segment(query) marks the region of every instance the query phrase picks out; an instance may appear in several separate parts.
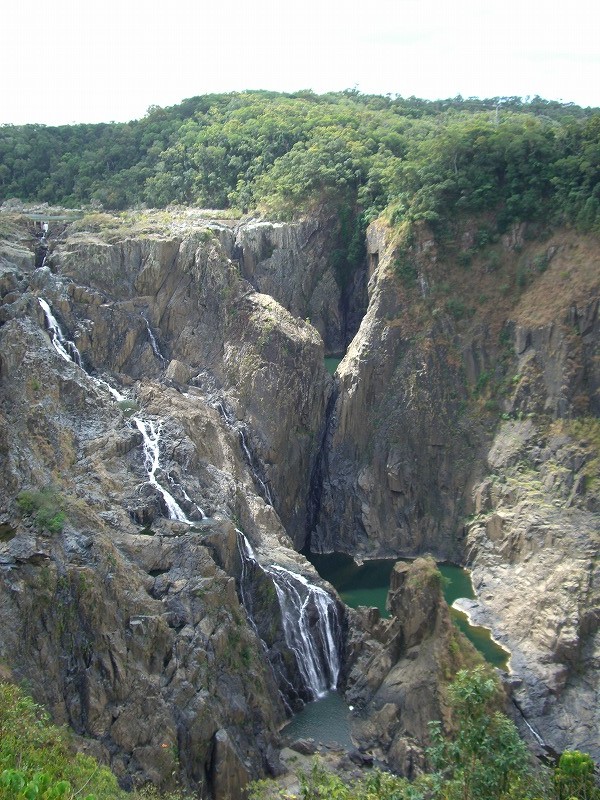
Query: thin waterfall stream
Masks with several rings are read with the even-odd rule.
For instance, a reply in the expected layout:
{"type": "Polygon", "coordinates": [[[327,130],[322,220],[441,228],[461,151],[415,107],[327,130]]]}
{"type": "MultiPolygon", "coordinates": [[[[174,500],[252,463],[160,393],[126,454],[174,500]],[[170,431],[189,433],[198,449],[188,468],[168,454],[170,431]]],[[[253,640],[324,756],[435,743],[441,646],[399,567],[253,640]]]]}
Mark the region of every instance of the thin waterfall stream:
{"type": "Polygon", "coordinates": [[[63,334],[59,324],[54,316],[48,303],[42,298],[38,298],[39,303],[45,315],[46,327],[52,343],[56,351],[64,360],[74,363],[83,369],[80,354],[75,344],[71,341],[66,339],[63,334]]]}
{"type": "Polygon", "coordinates": [[[155,336],[150,325],[148,318],[143,314],[141,314],[142,319],[144,320],[149,341],[154,355],[158,359],[165,365],[165,359],[161,351],[155,336]]]}
{"type": "Polygon", "coordinates": [[[152,420],[144,420],[138,414],[131,419],[143,437],[145,464],[149,482],[162,496],[168,511],[168,518],[188,524],[194,524],[188,517],[172,495],[158,481],[156,474],[160,466],[160,436],[162,423],[155,424],[152,420]]]}
{"type": "MultiPolygon", "coordinates": [[[[144,451],[144,461],[149,483],[160,493],[166,506],[168,518],[191,525],[195,523],[188,517],[171,493],[161,485],[156,476],[160,466],[160,436],[163,422],[159,420],[157,424],[138,413],[130,419],[142,436],[144,451]]],[[[38,302],[44,313],[47,332],[56,351],[65,361],[73,363],[77,366],[97,385],[107,390],[118,403],[127,400],[126,396],[113,387],[106,381],[92,375],[83,367],[80,353],[74,343],[66,338],[49,304],[45,299],[38,297],[38,302]]],[[[205,519],[204,511],[192,501],[183,488],[179,486],[186,501],[195,506],[201,517],[205,519]]],[[[152,337],[151,342],[154,338],[147,323],[149,332],[152,337]]],[[[157,346],[154,339],[153,349],[157,346]]]]}
{"type": "Polygon", "coordinates": [[[261,465],[248,444],[247,427],[245,423],[237,419],[233,413],[226,405],[222,399],[218,397],[213,397],[210,403],[219,413],[229,428],[235,432],[238,436],[243,453],[253,479],[255,485],[265,502],[272,506],[274,505],[273,497],[267,482],[261,474],[262,470],[261,465]]]}

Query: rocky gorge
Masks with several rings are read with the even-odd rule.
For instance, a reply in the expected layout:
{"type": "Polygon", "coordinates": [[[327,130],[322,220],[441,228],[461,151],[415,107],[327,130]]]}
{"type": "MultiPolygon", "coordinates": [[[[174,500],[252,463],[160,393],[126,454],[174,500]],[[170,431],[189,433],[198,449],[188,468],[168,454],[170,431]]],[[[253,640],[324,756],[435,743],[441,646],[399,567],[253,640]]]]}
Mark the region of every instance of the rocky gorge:
{"type": "Polygon", "coordinates": [[[34,696],[77,733],[81,746],[109,762],[125,786],[150,780],[167,788],[179,778],[205,796],[236,797],[249,779],[279,772],[279,731],[289,712],[315,696],[285,626],[285,605],[275,573],[286,574],[307,609],[306,630],[316,643],[315,669],[329,685],[339,680],[326,670],[334,650],[340,659],[339,683],[358,709],[354,737],[393,768],[410,775],[418,766],[428,718],[445,716],[442,683],[474,656],[454,630],[428,567],[418,562],[411,577],[396,569],[390,597],[391,623],[370,612],[349,612],[298,550],[347,552],[357,558],[431,555],[471,566],[477,598],[467,610],[512,652],[507,682],[522,719],[554,750],[577,746],[598,758],[599,621],[600,274],[597,243],[591,236],[515,226],[499,240],[476,250],[476,219],[454,231],[453,245],[441,245],[424,225],[410,238],[380,220],[370,224],[363,265],[343,282],[330,263],[339,235],[334,218],[316,216],[297,223],[223,219],[217,214],[183,210],[51,221],[48,240],[26,212],[3,212],[0,251],[0,424],[2,672],[29,685],[34,696]],[[40,299],[47,303],[64,341],[72,341],[80,360],[62,356],[40,299]],[[333,379],[324,369],[324,355],[347,351],[333,379]]]}

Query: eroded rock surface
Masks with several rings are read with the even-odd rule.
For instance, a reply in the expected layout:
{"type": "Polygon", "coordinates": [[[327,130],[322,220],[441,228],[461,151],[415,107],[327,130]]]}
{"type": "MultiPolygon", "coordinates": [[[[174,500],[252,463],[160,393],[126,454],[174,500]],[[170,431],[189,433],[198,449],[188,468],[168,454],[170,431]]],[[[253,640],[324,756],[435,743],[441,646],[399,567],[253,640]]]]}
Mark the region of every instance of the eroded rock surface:
{"type": "MultiPolygon", "coordinates": [[[[0,252],[0,602],[5,618],[0,653],[16,679],[28,679],[37,698],[89,740],[94,751],[112,763],[125,785],[150,779],[167,787],[175,774],[216,797],[235,796],[249,778],[278,771],[277,732],[288,706],[303,699],[297,691],[280,700],[279,689],[298,680],[283,633],[275,591],[258,568],[251,591],[256,620],[248,619],[240,591],[243,559],[236,527],[244,531],[260,564],[276,564],[318,580],[296,548],[345,551],[359,557],[433,555],[472,566],[477,599],[469,608],[513,654],[511,684],[526,718],[553,748],[578,747],[598,757],[598,580],[600,403],[597,243],[560,231],[548,242],[515,228],[469,266],[422,226],[408,242],[381,223],[371,225],[367,238],[368,310],[334,379],[323,369],[323,355],[344,347],[365,305],[360,273],[340,289],[328,254],[339,233],[334,222],[273,223],[206,220],[191,211],[184,217],[148,213],[148,227],[89,231],[83,224],[64,223],[49,242],[43,267],[38,241],[25,218],[15,219],[0,252]],[[53,344],[39,299],[47,300],[64,334],[81,354],[81,367],[60,355],[53,344]],[[139,418],[159,438],[158,459],[150,476],[139,418]],[[44,518],[22,493],[43,491],[44,518]],[[169,519],[167,492],[186,520],[169,519]]],[[[350,616],[346,687],[358,710],[355,733],[365,747],[407,775],[419,769],[427,719],[445,716],[442,686],[465,659],[428,568],[417,564],[419,592],[406,568],[395,569],[390,622],[365,609],[350,616]]],[[[470,230],[456,233],[456,241],[470,247],[476,238],[470,230]]]]}
{"type": "Polygon", "coordinates": [[[352,634],[349,640],[347,697],[356,709],[351,718],[352,734],[362,748],[401,774],[412,777],[424,768],[425,761],[423,747],[428,741],[428,721],[441,719],[448,730],[450,722],[444,689],[459,669],[477,664],[480,658],[469,643],[453,624],[441,591],[441,576],[431,558],[418,558],[410,564],[397,562],[392,573],[388,598],[391,619],[381,619],[376,609],[361,609],[350,617],[352,634]]]}
{"type": "MultiPolygon", "coordinates": [[[[323,369],[323,344],[313,326],[294,318],[274,300],[255,293],[220,244],[220,226],[200,225],[115,241],[66,230],[42,268],[4,249],[0,338],[0,444],[1,604],[4,622],[0,654],[15,680],[27,680],[35,697],[88,741],[86,748],[110,763],[125,786],[150,781],[167,788],[178,778],[215,798],[238,797],[247,780],[277,771],[278,730],[287,716],[277,671],[293,668],[268,654],[242,602],[239,579],[244,568],[236,525],[242,527],[260,559],[318,579],[311,566],[294,549],[283,524],[304,531],[311,469],[316,455],[330,380],[323,369]],[[64,338],[77,346],[82,366],[57,351],[40,298],[48,303],[64,338]],[[155,437],[156,453],[145,450],[141,427],[155,437]],[[182,521],[172,518],[167,497],[180,509],[182,521]]],[[[257,612],[271,619],[273,641],[284,641],[277,596],[272,586],[258,600],[257,612]]]]}

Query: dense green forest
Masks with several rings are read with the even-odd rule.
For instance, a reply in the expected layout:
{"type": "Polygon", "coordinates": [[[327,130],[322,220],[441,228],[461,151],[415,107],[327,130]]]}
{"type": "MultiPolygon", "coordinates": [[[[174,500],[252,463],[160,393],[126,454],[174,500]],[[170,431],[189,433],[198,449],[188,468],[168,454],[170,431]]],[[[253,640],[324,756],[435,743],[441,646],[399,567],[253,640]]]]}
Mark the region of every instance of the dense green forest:
{"type": "Polygon", "coordinates": [[[151,108],[143,119],[126,123],[94,124],[53,127],[34,125],[0,127],[0,199],[16,198],[75,207],[92,203],[115,210],[144,205],[153,207],[180,204],[212,208],[258,209],[290,219],[318,205],[328,205],[366,223],[387,208],[393,221],[426,219],[435,226],[460,213],[493,211],[501,229],[514,220],[543,219],[574,224],[584,231],[600,227],[600,110],[532,98],[455,99],[438,101],[363,95],[354,90],[331,94],[251,92],[198,96],[170,108],[151,108]]]}

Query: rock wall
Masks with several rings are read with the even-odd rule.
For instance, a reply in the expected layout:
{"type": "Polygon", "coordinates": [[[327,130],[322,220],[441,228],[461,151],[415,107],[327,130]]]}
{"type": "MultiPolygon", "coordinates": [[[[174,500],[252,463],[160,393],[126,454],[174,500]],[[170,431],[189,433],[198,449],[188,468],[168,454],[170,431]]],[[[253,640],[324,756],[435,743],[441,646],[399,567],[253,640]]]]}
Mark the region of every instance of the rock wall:
{"type": "Polygon", "coordinates": [[[441,591],[441,576],[431,558],[418,558],[410,564],[397,562],[392,573],[387,604],[391,615],[390,619],[381,619],[376,609],[359,609],[352,617],[347,664],[348,698],[355,708],[351,718],[352,734],[357,743],[400,774],[413,777],[425,768],[424,747],[429,742],[428,721],[441,719],[446,730],[450,731],[451,723],[444,689],[459,669],[473,667],[482,659],[454,625],[441,591]]]}
{"type": "Polygon", "coordinates": [[[289,314],[274,298],[254,292],[219,243],[219,237],[230,238],[230,231],[214,225],[190,231],[186,238],[157,236],[140,240],[123,240],[112,245],[72,236],[54,250],[53,260],[62,275],[73,280],[52,297],[53,307],[60,311],[88,367],[134,378],[165,375],[185,386],[192,380],[198,387],[222,399],[234,420],[243,421],[248,429],[246,441],[261,482],[267,486],[269,495],[290,536],[301,544],[305,537],[310,478],[319,447],[329,381],[323,366],[323,344],[314,327],[289,314]]]}
{"type": "Polygon", "coordinates": [[[324,342],[327,354],[343,354],[355,333],[366,309],[367,301],[364,269],[358,269],[351,277],[347,286],[343,286],[333,267],[333,253],[341,245],[338,219],[330,217],[315,216],[296,223],[277,223],[266,221],[251,221],[241,224],[235,231],[235,239],[230,251],[231,258],[238,258],[242,275],[259,292],[273,297],[293,315],[301,319],[308,319],[319,332],[324,342]]]}
{"type": "Polygon", "coordinates": [[[370,262],[378,264],[370,279],[370,301],[367,313],[337,373],[335,404],[330,418],[322,472],[324,479],[321,512],[310,540],[313,551],[343,551],[368,557],[410,555],[431,551],[441,558],[460,560],[462,544],[455,532],[465,512],[466,498],[465,489],[473,468],[473,451],[477,446],[478,424],[465,411],[467,388],[451,322],[446,318],[433,318],[422,327],[412,317],[410,297],[400,286],[390,267],[394,257],[394,245],[384,230],[374,225],[369,229],[370,262]]]}
{"type": "MultiPolygon", "coordinates": [[[[295,552],[282,522],[304,533],[309,481],[320,436],[329,381],[323,367],[323,345],[314,327],[294,319],[274,300],[255,293],[221,246],[219,227],[202,224],[113,241],[68,230],[54,245],[46,266],[35,270],[33,260],[8,261],[13,248],[5,248],[0,311],[0,495],[0,600],[5,622],[0,640],[0,655],[15,680],[27,680],[35,697],[85,739],[85,747],[111,764],[125,787],[149,781],[168,788],[177,777],[206,797],[236,798],[250,779],[279,770],[276,744],[289,699],[280,696],[277,671],[241,601],[239,582],[242,568],[235,524],[243,528],[260,559],[318,579],[311,566],[295,552]],[[54,347],[38,297],[48,301],[65,335],[79,348],[83,367],[61,357],[54,347]],[[160,435],[159,463],[150,481],[141,434],[133,418],[140,415],[160,435]],[[171,520],[160,485],[170,493],[192,524],[171,520]],[[108,384],[126,396],[117,402],[108,384]]],[[[283,647],[278,604],[272,587],[261,599],[261,612],[274,628],[272,647],[283,647]]]]}
{"type": "MultiPolygon", "coordinates": [[[[363,301],[357,273],[354,300],[339,290],[328,264],[327,249],[336,236],[323,220],[296,224],[219,222],[191,216],[130,233],[92,234],[69,224],[51,244],[45,267],[34,269],[36,241],[18,221],[0,252],[0,565],[4,574],[0,599],[8,623],[0,639],[0,655],[59,719],[67,721],[113,764],[125,784],[148,779],[167,785],[178,768],[185,781],[218,797],[234,795],[249,778],[278,768],[274,749],[285,703],[274,702],[288,658],[272,590],[258,578],[252,592],[258,621],[249,620],[239,597],[241,566],[235,525],[244,530],[262,563],[276,563],[317,578],[293,547],[344,551],[360,557],[432,554],[472,566],[478,599],[470,608],[513,653],[511,682],[521,709],[553,747],[575,746],[597,755],[598,582],[600,401],[597,243],[565,231],[528,240],[524,225],[473,258],[474,231],[457,232],[454,243],[438,243],[426,227],[416,227],[411,239],[376,222],[367,233],[368,309],[334,380],[323,369],[323,355],[341,345],[363,301]],[[38,297],[48,300],[66,336],[78,346],[84,370],[60,357],[47,332],[38,297]],[[149,481],[141,434],[130,415],[140,413],[161,433],[160,463],[149,481]],[[16,500],[24,490],[46,490],[42,498],[67,516],[63,529],[16,500]],[[168,490],[193,525],[171,520],[158,482],[168,490]],[[117,403],[103,380],[128,396],[117,403]],[[143,736],[133,723],[146,713],[143,736]],[[256,631],[271,647],[268,659],[256,631]]],[[[401,687],[419,685],[424,661],[448,664],[431,642],[448,639],[447,619],[430,604],[421,644],[408,646],[414,607],[398,600],[396,623],[381,623],[369,611],[353,614],[346,672],[348,691],[365,713],[356,734],[404,773],[418,767],[426,717],[445,713],[434,682],[425,686],[417,707],[401,687]]]]}
{"type": "MultiPolygon", "coordinates": [[[[600,451],[598,298],[600,294],[597,242],[563,231],[541,237],[523,226],[478,255],[438,244],[425,227],[414,230],[410,241],[376,223],[369,229],[370,301],[368,312],[338,372],[322,467],[324,482],[320,512],[310,539],[312,550],[347,552],[364,558],[428,553],[471,565],[478,601],[468,605],[471,615],[493,629],[494,635],[513,653],[511,684],[517,688],[516,699],[528,719],[552,748],[578,747],[598,757],[598,625],[599,613],[598,578],[599,512],[598,455],[600,451]]],[[[473,236],[457,230],[455,242],[473,242],[473,236]]]]}

